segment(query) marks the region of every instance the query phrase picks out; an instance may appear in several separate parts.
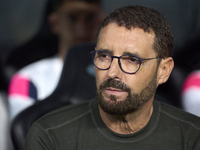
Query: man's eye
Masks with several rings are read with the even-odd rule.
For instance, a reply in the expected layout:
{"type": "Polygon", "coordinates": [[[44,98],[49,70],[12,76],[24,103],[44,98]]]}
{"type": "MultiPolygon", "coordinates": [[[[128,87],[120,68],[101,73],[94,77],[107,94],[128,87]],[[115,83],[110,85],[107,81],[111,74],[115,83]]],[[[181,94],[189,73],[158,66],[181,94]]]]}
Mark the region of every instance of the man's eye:
{"type": "Polygon", "coordinates": [[[135,62],[139,62],[137,61],[139,60],[134,57],[130,57],[130,59],[129,57],[130,61],[135,62]]]}
{"type": "Polygon", "coordinates": [[[139,63],[139,59],[135,57],[127,56],[123,57],[123,58],[127,63],[131,63],[138,64],[139,63]]]}
{"type": "Polygon", "coordinates": [[[101,52],[97,53],[97,57],[105,58],[110,56],[106,53],[101,52]]]}
{"type": "Polygon", "coordinates": [[[104,53],[101,53],[99,56],[103,58],[109,57],[108,56],[108,54],[104,53]]]}

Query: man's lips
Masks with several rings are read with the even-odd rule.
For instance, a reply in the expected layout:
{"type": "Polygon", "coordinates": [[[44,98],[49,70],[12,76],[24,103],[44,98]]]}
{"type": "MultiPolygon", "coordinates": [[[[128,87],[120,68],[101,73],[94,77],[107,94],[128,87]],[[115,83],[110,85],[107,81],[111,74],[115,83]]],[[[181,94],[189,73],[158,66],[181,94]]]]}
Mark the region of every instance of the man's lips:
{"type": "Polygon", "coordinates": [[[105,97],[110,97],[110,95],[115,95],[113,96],[119,97],[123,96],[125,93],[127,96],[127,92],[122,90],[110,87],[106,88],[103,90],[103,92],[105,97]]]}
{"type": "Polygon", "coordinates": [[[103,89],[106,90],[113,92],[125,92],[125,91],[111,87],[109,87],[107,88],[103,89]]]}

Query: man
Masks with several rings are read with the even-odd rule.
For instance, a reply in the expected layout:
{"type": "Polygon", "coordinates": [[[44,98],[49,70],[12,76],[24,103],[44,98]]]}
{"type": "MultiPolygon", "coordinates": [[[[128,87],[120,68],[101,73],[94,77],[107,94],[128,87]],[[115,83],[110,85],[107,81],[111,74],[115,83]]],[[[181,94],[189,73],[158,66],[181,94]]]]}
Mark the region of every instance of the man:
{"type": "Polygon", "coordinates": [[[93,42],[95,39],[97,31],[102,20],[102,14],[100,10],[100,0],[51,0],[51,4],[54,10],[53,12],[49,14],[48,19],[52,31],[58,38],[58,52],[57,56],[41,60],[24,67],[20,70],[13,76],[9,86],[9,99],[11,119],[12,119],[20,112],[24,109],[33,104],[39,100],[42,100],[51,94],[54,90],[59,80],[61,73],[64,59],[68,49],[73,45],[82,43],[87,42],[93,42]]]}
{"type": "Polygon", "coordinates": [[[171,54],[173,43],[173,37],[170,28],[160,13],[153,9],[137,6],[127,6],[116,10],[106,17],[101,26],[98,35],[97,43],[95,51],[91,52],[95,69],[97,89],[97,98],[90,101],[65,107],[46,115],[34,123],[29,131],[26,141],[26,150],[42,150],[46,149],[51,150],[57,149],[61,150],[68,149],[73,150],[77,149],[92,150],[114,150],[118,149],[161,150],[180,150],[189,149],[198,150],[200,147],[200,119],[181,110],[154,100],[156,89],[159,85],[167,81],[173,68],[174,64],[171,54]]]}

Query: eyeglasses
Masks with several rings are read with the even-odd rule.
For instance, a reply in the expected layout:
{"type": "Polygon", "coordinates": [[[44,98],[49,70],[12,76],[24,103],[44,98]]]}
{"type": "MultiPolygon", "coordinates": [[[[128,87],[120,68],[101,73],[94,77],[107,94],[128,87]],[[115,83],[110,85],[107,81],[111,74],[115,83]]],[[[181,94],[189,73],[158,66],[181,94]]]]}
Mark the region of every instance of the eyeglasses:
{"type": "Polygon", "coordinates": [[[123,55],[119,57],[115,56],[113,56],[107,52],[99,50],[96,50],[91,52],[93,63],[95,66],[97,68],[101,70],[108,70],[110,67],[114,57],[118,59],[119,68],[120,67],[122,71],[128,74],[134,74],[140,69],[142,61],[146,60],[159,59],[163,59],[160,57],[152,58],[142,59],[134,55],[128,54],[123,55]]]}

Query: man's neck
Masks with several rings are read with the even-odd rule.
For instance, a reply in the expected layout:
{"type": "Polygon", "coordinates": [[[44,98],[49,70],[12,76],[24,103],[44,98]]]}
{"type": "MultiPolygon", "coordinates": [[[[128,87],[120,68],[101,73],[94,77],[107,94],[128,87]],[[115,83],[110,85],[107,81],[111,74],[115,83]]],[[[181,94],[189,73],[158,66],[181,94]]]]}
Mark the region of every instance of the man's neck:
{"type": "Polygon", "coordinates": [[[117,133],[122,134],[129,134],[134,133],[140,130],[146,126],[146,125],[149,121],[153,112],[153,106],[152,104],[153,100],[149,100],[148,102],[144,104],[141,108],[134,112],[133,113],[122,116],[119,116],[111,115],[103,111],[99,105],[100,114],[102,118],[102,119],[107,126],[112,130],[117,133]]]}

